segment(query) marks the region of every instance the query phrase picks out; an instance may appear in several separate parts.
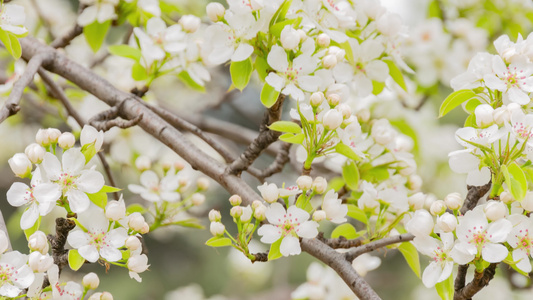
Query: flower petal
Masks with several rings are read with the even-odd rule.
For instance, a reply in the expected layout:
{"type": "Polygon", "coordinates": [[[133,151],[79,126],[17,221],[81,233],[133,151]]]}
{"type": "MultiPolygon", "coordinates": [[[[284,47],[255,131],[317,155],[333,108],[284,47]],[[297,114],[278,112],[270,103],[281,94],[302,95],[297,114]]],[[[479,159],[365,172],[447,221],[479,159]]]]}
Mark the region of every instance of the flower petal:
{"type": "Polygon", "coordinates": [[[25,210],[21,218],[20,223],[21,228],[24,230],[31,228],[35,223],[39,217],[39,213],[38,208],[36,204],[33,204],[29,206],[27,210],[25,210]]]}
{"type": "Polygon", "coordinates": [[[29,187],[25,184],[21,182],[14,182],[11,186],[6,195],[8,203],[14,207],[18,207],[28,203],[30,198],[29,193],[29,187]]]}
{"type": "Polygon", "coordinates": [[[94,245],[85,245],[87,246],[83,246],[78,249],[79,254],[88,261],[93,263],[97,261],[98,260],[100,256],[97,249],[94,245]]]}
{"type": "Polygon", "coordinates": [[[76,213],[80,213],[86,210],[89,208],[90,202],[90,200],[87,195],[83,192],[79,190],[71,189],[66,194],[67,199],[68,199],[71,210],[76,213]]]}
{"type": "Polygon", "coordinates": [[[267,224],[262,226],[258,229],[258,235],[262,236],[261,238],[261,242],[269,244],[271,244],[275,242],[280,238],[282,234],[281,230],[277,227],[272,225],[267,224]]]}
{"type": "Polygon", "coordinates": [[[491,263],[495,263],[500,262],[506,258],[508,254],[508,250],[505,246],[500,244],[486,243],[483,248],[481,252],[482,256],[484,260],[491,263]]]}
{"type": "Polygon", "coordinates": [[[277,45],[274,45],[271,50],[267,57],[267,61],[269,65],[270,66],[275,70],[279,72],[283,72],[287,71],[288,67],[288,65],[287,54],[283,48],[277,45]]]}
{"type": "Polygon", "coordinates": [[[81,176],[76,180],[76,184],[79,190],[88,193],[95,193],[101,190],[105,183],[104,177],[100,172],[92,170],[85,170],[81,172],[81,176]]]}
{"type": "Polygon", "coordinates": [[[280,251],[283,256],[296,255],[300,254],[301,250],[299,241],[296,237],[290,236],[286,236],[282,241],[280,247],[280,251]]]}
{"type": "Polygon", "coordinates": [[[320,227],[318,223],[314,221],[306,221],[300,225],[296,228],[296,232],[299,237],[306,238],[313,238],[317,236],[318,232],[317,228],[320,227]]]}
{"type": "Polygon", "coordinates": [[[89,238],[87,233],[86,233],[82,230],[74,230],[69,233],[67,240],[70,246],[77,249],[82,247],[88,245],[89,241],[88,238],[89,238]]]}
{"type": "Polygon", "coordinates": [[[276,203],[272,203],[265,213],[265,215],[269,223],[273,225],[279,225],[283,223],[285,221],[286,217],[286,212],[283,206],[279,203],[275,202],[276,203]]]}

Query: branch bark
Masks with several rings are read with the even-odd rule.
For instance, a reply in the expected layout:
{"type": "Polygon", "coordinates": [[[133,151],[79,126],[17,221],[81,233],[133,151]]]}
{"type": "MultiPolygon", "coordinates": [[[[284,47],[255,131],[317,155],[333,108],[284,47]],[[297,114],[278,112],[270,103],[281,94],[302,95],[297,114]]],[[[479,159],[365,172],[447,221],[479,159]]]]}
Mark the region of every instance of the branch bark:
{"type": "Polygon", "coordinates": [[[472,210],[477,204],[480,199],[490,190],[491,186],[491,181],[488,181],[490,182],[482,186],[468,186],[468,192],[463,206],[460,210],[461,214],[465,214],[468,210],[472,210]]]}
{"type": "Polygon", "coordinates": [[[478,292],[483,288],[488,285],[490,281],[494,278],[495,272],[498,263],[493,263],[482,272],[475,272],[473,280],[467,285],[454,293],[454,300],[469,300],[478,292]]]}
{"type": "Polygon", "coordinates": [[[349,251],[344,254],[348,261],[353,261],[357,257],[361,255],[389,245],[410,241],[414,239],[414,235],[409,233],[403,234],[377,240],[361,246],[355,248],[349,251]]]}

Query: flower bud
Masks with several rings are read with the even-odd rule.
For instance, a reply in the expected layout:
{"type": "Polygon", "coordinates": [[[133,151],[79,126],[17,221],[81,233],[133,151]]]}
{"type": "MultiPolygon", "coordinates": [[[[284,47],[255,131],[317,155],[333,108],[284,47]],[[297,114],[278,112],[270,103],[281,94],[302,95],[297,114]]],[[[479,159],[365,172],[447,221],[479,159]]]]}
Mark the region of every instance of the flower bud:
{"type": "Polygon", "coordinates": [[[28,260],[28,263],[30,267],[34,272],[38,273],[42,273],[48,271],[48,270],[54,263],[54,261],[52,257],[47,253],[44,255],[37,251],[30,253],[28,260]]]}
{"type": "Polygon", "coordinates": [[[349,106],[346,104],[339,104],[339,105],[335,107],[335,109],[342,113],[343,119],[346,119],[352,116],[352,112],[350,106],[349,106]]]}
{"type": "Polygon", "coordinates": [[[128,225],[132,230],[140,232],[142,229],[144,225],[145,221],[144,217],[138,212],[135,212],[131,214],[130,213],[129,218],[128,225]]]}
{"type": "Polygon", "coordinates": [[[197,17],[193,15],[183,15],[178,22],[186,32],[193,33],[197,31],[200,26],[201,22],[200,18],[197,17]]]}
{"type": "Polygon", "coordinates": [[[202,205],[205,201],[206,199],[205,195],[198,193],[194,193],[191,197],[191,202],[192,202],[194,206],[198,206],[202,205]]]}
{"type": "Polygon", "coordinates": [[[423,193],[422,192],[418,192],[408,197],[408,203],[411,209],[415,211],[423,208],[426,199],[426,195],[423,193]]]}
{"type": "Polygon", "coordinates": [[[221,220],[221,215],[220,211],[214,209],[210,210],[210,211],[208,215],[208,219],[209,217],[210,222],[217,222],[221,220]]]}
{"type": "Polygon", "coordinates": [[[504,124],[510,120],[510,117],[511,115],[508,109],[505,105],[501,105],[503,106],[496,108],[493,112],[493,116],[494,123],[495,123],[500,126],[504,125],[504,124]]]}
{"type": "Polygon", "coordinates": [[[124,200],[121,198],[119,201],[115,200],[109,201],[105,208],[105,215],[108,219],[113,221],[117,221],[125,217],[126,215],[126,208],[124,200]]]}
{"type": "Polygon", "coordinates": [[[245,223],[251,221],[252,215],[253,215],[253,211],[251,207],[248,205],[242,209],[242,214],[240,217],[240,221],[245,223]]]}
{"type": "Polygon", "coordinates": [[[416,174],[412,174],[414,175],[409,176],[408,180],[409,188],[413,191],[417,191],[421,189],[423,182],[422,178],[418,175],[416,174]]]}
{"type": "Polygon", "coordinates": [[[447,212],[437,217],[437,226],[444,232],[453,232],[457,226],[458,225],[457,220],[457,219],[454,215],[447,212]]]}
{"type": "Polygon", "coordinates": [[[434,225],[433,218],[428,211],[422,209],[416,211],[413,216],[412,219],[407,222],[406,227],[407,231],[411,233],[416,236],[429,236],[433,230],[434,225]]]}
{"type": "Polygon", "coordinates": [[[206,9],[206,13],[209,18],[212,22],[217,22],[223,18],[225,13],[225,9],[223,5],[219,3],[215,2],[211,2],[207,5],[206,9]]]}
{"type": "Polygon", "coordinates": [[[266,216],[265,214],[267,209],[265,205],[261,204],[260,205],[254,208],[254,213],[253,211],[254,216],[257,220],[261,222],[262,221],[266,218],[266,216]]]}
{"type": "Polygon", "coordinates": [[[327,48],[330,44],[330,38],[328,34],[322,33],[323,34],[319,34],[316,41],[317,41],[317,44],[321,47],[327,48]]]}
{"type": "Polygon", "coordinates": [[[365,123],[369,121],[371,114],[369,109],[364,108],[357,111],[356,115],[359,121],[365,123]]]}
{"type": "Polygon", "coordinates": [[[511,193],[507,192],[508,191],[503,191],[500,195],[499,197],[500,201],[501,201],[506,204],[509,204],[515,201],[515,200],[511,193]]]}
{"type": "Polygon", "coordinates": [[[300,29],[298,29],[297,32],[298,33],[300,42],[304,42],[308,38],[307,34],[304,30],[300,29]]]}
{"type": "Polygon", "coordinates": [[[44,147],[47,147],[50,143],[49,136],[47,132],[47,129],[39,129],[36,135],[36,142],[44,147]]]}
{"type": "Polygon", "coordinates": [[[128,259],[127,266],[130,271],[137,273],[141,273],[145,271],[146,271],[149,266],[148,263],[147,265],[148,260],[147,256],[144,254],[140,254],[142,255],[136,255],[132,256],[128,259]]]}
{"type": "Polygon", "coordinates": [[[424,203],[424,209],[429,210],[433,202],[437,201],[437,199],[435,195],[433,194],[427,194],[426,197],[426,199],[424,203]]]}
{"type": "Polygon", "coordinates": [[[148,233],[150,229],[148,223],[146,222],[144,222],[143,226],[142,226],[140,231],[139,232],[139,233],[144,234],[148,233]]]}
{"type": "Polygon", "coordinates": [[[36,143],[31,143],[33,144],[28,145],[25,150],[25,153],[28,158],[32,163],[37,164],[41,163],[43,159],[46,152],[44,148],[40,145],[36,143]]]}
{"type": "Polygon", "coordinates": [[[262,201],[258,200],[254,200],[252,203],[252,209],[254,209],[262,205],[264,205],[262,201]]]}
{"type": "Polygon", "coordinates": [[[334,109],[332,109],[325,113],[323,117],[322,122],[324,126],[325,129],[330,130],[334,130],[339,127],[342,123],[343,119],[342,113],[334,109]]]}
{"type": "Polygon", "coordinates": [[[58,142],[58,138],[61,136],[61,132],[59,129],[53,128],[48,128],[46,132],[48,136],[50,143],[56,143],[58,142]]]}
{"type": "Polygon", "coordinates": [[[447,195],[444,199],[444,201],[447,207],[452,210],[457,210],[461,208],[464,202],[464,200],[460,193],[455,192],[447,195]]]}
{"type": "Polygon", "coordinates": [[[82,284],[86,289],[93,290],[97,288],[98,288],[100,282],[99,278],[97,274],[93,272],[92,272],[85,275],[82,280],[82,284]]]}
{"type": "Polygon", "coordinates": [[[189,180],[186,178],[184,178],[182,177],[178,179],[178,183],[180,187],[185,187],[189,185],[189,180]]]}
{"type": "Polygon", "coordinates": [[[409,152],[413,149],[414,145],[414,143],[412,139],[411,138],[404,135],[400,135],[395,138],[395,150],[401,152],[409,152]]]}
{"type": "Polygon", "coordinates": [[[238,195],[232,195],[229,199],[230,204],[233,206],[237,206],[241,204],[242,202],[242,198],[238,195]]]}
{"type": "Polygon", "coordinates": [[[243,207],[239,206],[233,206],[230,211],[230,215],[235,218],[240,218],[243,213],[243,207]]]}
{"type": "Polygon", "coordinates": [[[339,95],[334,93],[330,94],[329,94],[326,99],[330,107],[334,107],[338,105],[339,104],[341,99],[339,95]]]}
{"type": "Polygon", "coordinates": [[[210,227],[210,232],[211,232],[213,236],[221,236],[224,234],[225,230],[225,226],[220,222],[211,222],[210,227]]]}
{"type": "Polygon", "coordinates": [[[70,132],[64,132],[66,133],[62,133],[60,137],[58,139],[58,145],[65,150],[69,149],[73,147],[75,143],[75,136],[70,132]]]}
{"type": "Polygon", "coordinates": [[[34,251],[38,251],[43,254],[47,254],[49,250],[49,246],[47,238],[45,233],[41,231],[37,231],[31,235],[28,240],[28,248],[34,251]]]}
{"type": "Polygon", "coordinates": [[[313,182],[312,187],[313,191],[317,194],[321,194],[325,192],[327,188],[327,182],[325,178],[319,176],[318,178],[317,176],[313,182]]]}
{"type": "Polygon", "coordinates": [[[197,184],[196,182],[198,189],[199,189],[203,191],[208,189],[210,184],[209,179],[208,179],[205,177],[201,177],[197,179],[197,184]]]}
{"type": "Polygon", "coordinates": [[[499,201],[497,201],[491,200],[486,203],[484,209],[485,214],[488,220],[492,221],[496,221],[503,218],[505,215],[507,208],[505,204],[499,201]]]}
{"type": "Polygon", "coordinates": [[[302,176],[300,176],[296,181],[298,188],[305,191],[305,190],[309,190],[312,186],[313,181],[311,177],[306,175],[302,176]]]}
{"type": "Polygon", "coordinates": [[[33,165],[26,155],[27,154],[21,153],[16,153],[13,157],[8,160],[9,165],[11,169],[15,175],[21,178],[29,177],[31,173],[33,165]]]}
{"type": "Polygon", "coordinates": [[[317,210],[313,213],[312,218],[313,220],[317,222],[319,222],[325,219],[326,219],[326,212],[323,210],[317,210]]]}
{"type": "Polygon", "coordinates": [[[130,236],[126,239],[125,244],[125,245],[128,249],[133,251],[138,249],[142,246],[141,242],[139,238],[135,236],[130,236]]]}
{"type": "Polygon", "coordinates": [[[137,169],[141,171],[145,171],[151,168],[152,165],[151,160],[148,156],[140,155],[135,161],[135,165],[137,169]]]}
{"type": "Polygon", "coordinates": [[[258,186],[258,190],[260,191],[261,195],[265,201],[269,203],[273,203],[277,201],[279,197],[279,191],[275,183],[268,184],[265,182],[262,186],[258,186]]]}
{"type": "Polygon", "coordinates": [[[488,104],[482,104],[477,106],[475,110],[476,124],[478,127],[483,128],[487,127],[493,124],[493,115],[494,109],[488,104]]]}
{"type": "Polygon", "coordinates": [[[442,200],[437,200],[431,204],[430,211],[432,215],[437,216],[443,214],[446,210],[447,208],[445,202],[442,200]]]}
{"type": "Polygon", "coordinates": [[[87,299],[90,300],[113,300],[113,297],[111,293],[107,292],[99,292],[92,295],[87,299]]]}
{"type": "Polygon", "coordinates": [[[297,31],[290,25],[286,25],[283,29],[280,36],[280,40],[282,47],[286,50],[295,50],[298,46],[300,41],[300,37],[297,31]]]}
{"type": "Polygon", "coordinates": [[[310,103],[313,107],[317,107],[321,105],[323,103],[324,99],[324,94],[321,92],[315,92],[311,94],[310,99],[310,103]]]}
{"type": "Polygon", "coordinates": [[[330,69],[334,68],[337,64],[337,59],[335,55],[328,54],[330,55],[326,55],[322,60],[322,63],[325,69],[330,69]]]}

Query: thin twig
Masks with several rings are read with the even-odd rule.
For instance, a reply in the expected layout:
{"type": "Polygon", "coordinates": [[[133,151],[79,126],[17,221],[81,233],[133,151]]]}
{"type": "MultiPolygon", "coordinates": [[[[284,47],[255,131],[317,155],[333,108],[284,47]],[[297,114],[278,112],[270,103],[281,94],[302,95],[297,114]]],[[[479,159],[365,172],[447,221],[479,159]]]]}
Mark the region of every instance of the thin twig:
{"type": "Polygon", "coordinates": [[[68,250],[64,248],[67,241],[67,237],[70,231],[75,228],[76,224],[74,221],[68,219],[62,218],[56,218],[56,236],[49,234],[48,239],[50,242],[52,251],[52,255],[54,262],[59,268],[59,272],[61,272],[62,268],[68,264],[68,250]]]}
{"type": "MultiPolygon", "coordinates": [[[[83,32],[83,27],[79,26],[76,19],[76,23],[72,29],[64,35],[55,39],[50,45],[51,47],[56,48],[63,48],[69,45],[73,39],[82,34],[83,32]]],[[[78,10],[78,15],[80,15],[87,6],[88,5],[82,4],[80,3],[78,10]]]]}
{"type": "Polygon", "coordinates": [[[111,107],[111,108],[98,114],[90,119],[89,124],[99,130],[107,131],[114,127],[118,127],[124,129],[132,127],[138,124],[143,118],[143,114],[140,114],[131,119],[127,120],[118,119],[118,113],[119,109],[116,107],[111,107]]]}
{"type": "Polygon", "coordinates": [[[457,292],[463,288],[465,287],[466,281],[466,277],[469,265],[459,265],[458,268],[457,277],[456,275],[454,286],[455,291],[457,292]]]}
{"type": "Polygon", "coordinates": [[[491,181],[488,182],[488,183],[482,186],[468,186],[468,193],[464,202],[464,204],[460,211],[464,215],[468,210],[472,210],[477,204],[480,199],[490,190],[491,186],[491,181]]]}
{"type": "Polygon", "coordinates": [[[404,234],[392,236],[374,241],[367,244],[362,245],[351,250],[345,253],[344,254],[348,261],[352,261],[356,258],[361,255],[389,245],[410,241],[414,239],[414,235],[409,233],[404,234]]]}
{"type": "Polygon", "coordinates": [[[288,163],[290,159],[289,157],[289,153],[291,145],[290,143],[282,143],[282,145],[280,151],[276,156],[274,161],[272,164],[262,171],[261,176],[262,174],[262,178],[267,178],[273,175],[282,171],[284,166],[288,163]]]}
{"type": "Polygon", "coordinates": [[[334,249],[349,249],[355,247],[361,246],[364,240],[362,237],[354,239],[346,239],[343,235],[338,238],[324,238],[324,233],[319,231],[319,235],[316,237],[325,244],[334,249]]]}

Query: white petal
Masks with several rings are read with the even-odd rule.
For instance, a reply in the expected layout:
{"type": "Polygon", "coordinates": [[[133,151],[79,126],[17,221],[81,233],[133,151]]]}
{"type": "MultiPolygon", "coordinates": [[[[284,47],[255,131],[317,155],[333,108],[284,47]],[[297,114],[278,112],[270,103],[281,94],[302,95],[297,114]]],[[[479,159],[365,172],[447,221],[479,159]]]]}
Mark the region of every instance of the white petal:
{"type": "Polygon", "coordinates": [[[90,202],[90,200],[87,195],[83,192],[79,190],[71,189],[66,194],[67,199],[68,199],[71,210],[76,213],[80,213],[86,210],[89,208],[90,202]]]}
{"type": "Polygon", "coordinates": [[[140,181],[142,185],[148,188],[156,186],[160,185],[159,184],[159,179],[156,173],[150,170],[146,170],[148,171],[143,172],[140,177],[140,181]]]}
{"type": "Polygon", "coordinates": [[[279,203],[272,203],[265,213],[265,215],[269,223],[275,225],[279,225],[283,223],[285,221],[286,217],[286,212],[283,206],[279,203]]]}
{"type": "Polygon", "coordinates": [[[485,83],[488,88],[497,90],[502,91],[506,91],[506,84],[494,74],[486,74],[483,78],[483,79],[485,83]]]}
{"type": "Polygon", "coordinates": [[[388,77],[389,73],[389,69],[386,63],[382,61],[376,60],[375,60],[368,63],[365,68],[367,74],[369,78],[377,81],[382,82],[388,77]]]}
{"type": "Polygon", "coordinates": [[[508,250],[507,249],[504,245],[498,244],[486,243],[488,244],[485,244],[481,252],[483,259],[488,262],[492,263],[496,263],[500,262],[506,258],[508,254],[508,250]]]}
{"type": "Polygon", "coordinates": [[[437,262],[431,262],[426,268],[423,273],[422,277],[422,281],[424,285],[428,288],[432,288],[438,281],[441,276],[442,272],[442,269],[437,262]]]}
{"type": "Polygon", "coordinates": [[[280,251],[283,256],[296,255],[300,254],[301,252],[300,244],[298,239],[292,236],[286,236],[282,241],[280,247],[280,251]]]}
{"type": "Polygon", "coordinates": [[[507,92],[509,100],[516,103],[521,105],[525,105],[529,103],[530,99],[528,95],[522,90],[521,89],[516,87],[511,87],[507,92]]]}
{"type": "Polygon", "coordinates": [[[21,228],[24,230],[31,228],[35,223],[37,220],[39,216],[39,212],[36,204],[31,204],[27,210],[25,210],[21,218],[20,223],[21,228]]]}
{"type": "Polygon", "coordinates": [[[512,229],[512,223],[509,221],[505,219],[501,219],[492,223],[491,223],[487,229],[487,239],[494,243],[504,242],[507,238],[512,229]]]}
{"type": "Polygon", "coordinates": [[[475,258],[475,254],[472,254],[467,251],[466,251],[461,247],[458,248],[457,245],[450,251],[450,257],[458,264],[462,265],[466,264],[470,262],[475,258]]]}
{"type": "Polygon", "coordinates": [[[62,163],[63,171],[71,175],[77,175],[82,170],[86,163],[84,155],[80,151],[79,149],[75,148],[71,148],[63,153],[62,159],[62,163]]]}
{"type": "Polygon", "coordinates": [[[76,180],[76,184],[79,189],[80,190],[87,193],[95,193],[101,190],[105,183],[104,177],[100,172],[92,170],[83,170],[80,177],[76,180]]]}
{"type": "Polygon", "coordinates": [[[271,50],[267,57],[267,61],[270,66],[275,70],[280,72],[284,72],[287,71],[288,67],[287,54],[283,48],[277,45],[274,45],[271,50]]]}
{"type": "Polygon", "coordinates": [[[254,47],[250,45],[245,43],[241,43],[237,48],[233,54],[231,58],[232,61],[242,61],[250,57],[254,51],[254,47]]]}
{"type": "Polygon", "coordinates": [[[61,188],[58,184],[52,183],[43,183],[38,185],[33,189],[33,193],[35,198],[40,204],[49,203],[55,204],[56,201],[61,197],[62,193],[61,188]]]}
{"type": "Polygon", "coordinates": [[[318,235],[318,231],[317,229],[319,225],[317,222],[313,221],[306,221],[297,227],[296,230],[297,235],[303,238],[313,238],[317,236],[318,235]]]}
{"type": "Polygon", "coordinates": [[[299,76],[298,79],[298,85],[303,89],[309,92],[313,92],[317,90],[320,85],[320,78],[319,78],[315,76],[299,76]]]}
{"type": "Polygon", "coordinates": [[[277,241],[281,236],[281,231],[282,230],[277,227],[272,225],[267,224],[262,226],[258,229],[258,235],[262,236],[261,238],[261,242],[269,244],[271,244],[277,241]]]}
{"type": "Polygon", "coordinates": [[[125,241],[128,237],[126,228],[117,228],[117,229],[110,230],[106,236],[109,240],[109,243],[111,247],[115,248],[119,248],[123,246],[125,242],[125,241]]]}
{"type": "Polygon", "coordinates": [[[51,180],[58,180],[62,172],[61,165],[61,164],[56,156],[48,152],[44,154],[44,156],[42,164],[46,177],[51,180]]]}
{"type": "Polygon", "coordinates": [[[298,88],[292,83],[291,83],[287,85],[286,86],[282,91],[283,94],[291,96],[294,100],[301,101],[305,99],[305,95],[304,95],[303,91],[298,88]]]}
{"type": "Polygon", "coordinates": [[[88,261],[93,263],[97,261],[98,260],[100,255],[99,254],[96,247],[92,245],[85,245],[87,246],[83,246],[78,249],[79,254],[88,261]]]}
{"type": "Polygon", "coordinates": [[[96,6],[90,6],[86,8],[85,8],[81,14],[78,17],[77,21],[80,26],[86,26],[93,23],[96,19],[98,11],[96,6]]]}
{"type": "Polygon", "coordinates": [[[14,182],[11,186],[6,195],[7,196],[7,200],[9,204],[15,207],[18,207],[28,203],[29,197],[29,187],[25,184],[21,182],[14,182]]]}
{"type": "Polygon", "coordinates": [[[276,90],[276,91],[281,92],[281,91],[285,85],[285,79],[284,79],[277,74],[273,72],[270,72],[265,79],[266,82],[276,90]]]}
{"type": "Polygon", "coordinates": [[[105,246],[100,249],[100,255],[105,259],[110,262],[112,262],[120,260],[122,257],[122,256],[121,252],[117,249],[116,249],[109,247],[105,247],[105,246]]]}
{"type": "Polygon", "coordinates": [[[89,238],[87,233],[86,233],[82,230],[74,230],[69,233],[69,234],[67,238],[69,245],[76,249],[80,248],[84,246],[88,245],[89,241],[88,238],[89,238]]]}
{"type": "Polygon", "coordinates": [[[129,184],[128,187],[128,189],[132,192],[136,194],[140,194],[145,192],[149,192],[147,191],[149,190],[142,186],[134,184],[129,184]]]}

